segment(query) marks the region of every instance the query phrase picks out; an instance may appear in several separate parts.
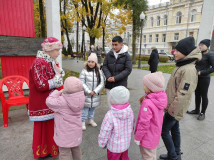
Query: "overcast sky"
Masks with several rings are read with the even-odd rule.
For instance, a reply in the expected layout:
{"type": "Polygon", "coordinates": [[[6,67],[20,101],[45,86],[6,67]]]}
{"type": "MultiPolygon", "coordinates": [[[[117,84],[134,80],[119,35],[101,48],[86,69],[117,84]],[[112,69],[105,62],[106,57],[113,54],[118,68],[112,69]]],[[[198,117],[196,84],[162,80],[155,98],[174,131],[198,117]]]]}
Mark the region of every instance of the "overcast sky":
{"type": "Polygon", "coordinates": [[[165,2],[169,2],[171,0],[147,0],[149,5],[153,5],[158,4],[161,2],[161,3],[165,2]]]}

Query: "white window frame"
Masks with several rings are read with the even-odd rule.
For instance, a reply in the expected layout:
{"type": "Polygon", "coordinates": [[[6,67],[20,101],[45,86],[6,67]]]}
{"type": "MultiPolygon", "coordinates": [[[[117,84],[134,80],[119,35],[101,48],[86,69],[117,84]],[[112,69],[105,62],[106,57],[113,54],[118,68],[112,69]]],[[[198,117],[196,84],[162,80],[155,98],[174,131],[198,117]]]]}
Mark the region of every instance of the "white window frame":
{"type": "Polygon", "coordinates": [[[197,11],[195,9],[192,11],[191,18],[191,22],[195,22],[196,20],[197,11]]]}
{"type": "Polygon", "coordinates": [[[166,34],[162,34],[162,42],[166,42],[166,34]]]}
{"type": "Polygon", "coordinates": [[[168,24],[168,16],[166,15],[164,15],[164,26],[167,26],[168,24]]]}
{"type": "Polygon", "coordinates": [[[179,40],[179,33],[174,33],[174,40],[177,41],[179,40]]]}
{"type": "Polygon", "coordinates": [[[157,21],[157,26],[160,26],[160,15],[159,17],[158,15],[157,19],[156,23],[157,21]]]}
{"type": "Polygon", "coordinates": [[[158,42],[159,40],[159,34],[156,34],[155,37],[155,42],[158,42]]]}
{"type": "Polygon", "coordinates": [[[181,24],[182,20],[182,13],[181,12],[177,12],[176,15],[176,24],[181,24]]]}
{"type": "Polygon", "coordinates": [[[149,35],[149,42],[152,42],[152,35],[149,35]]]}

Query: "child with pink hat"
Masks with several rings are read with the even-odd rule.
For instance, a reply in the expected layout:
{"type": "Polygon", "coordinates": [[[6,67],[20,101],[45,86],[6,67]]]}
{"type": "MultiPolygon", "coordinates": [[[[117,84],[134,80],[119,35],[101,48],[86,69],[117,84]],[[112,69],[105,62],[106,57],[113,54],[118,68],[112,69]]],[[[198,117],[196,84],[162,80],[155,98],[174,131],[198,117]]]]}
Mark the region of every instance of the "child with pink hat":
{"type": "Polygon", "coordinates": [[[79,145],[81,144],[82,140],[82,136],[81,111],[84,106],[85,98],[82,83],[78,78],[74,77],[67,77],[64,83],[64,89],[60,91],[56,90],[53,91],[46,100],[46,103],[49,108],[54,111],[54,121],[55,125],[54,130],[54,138],[55,142],[59,147],[59,153],[60,151],[59,159],[62,160],[66,160],[71,159],[70,154],[71,156],[71,152],[74,160],[81,160],[81,151],[79,145]]]}
{"type": "Polygon", "coordinates": [[[79,77],[83,84],[83,88],[85,92],[86,100],[85,98],[85,103],[84,107],[82,111],[82,129],[85,130],[86,130],[86,125],[85,123],[88,118],[89,120],[89,124],[93,127],[97,127],[97,125],[95,121],[94,120],[94,115],[96,107],[98,107],[100,104],[100,93],[104,87],[104,77],[102,71],[99,69],[97,56],[95,53],[91,53],[88,59],[87,63],[85,63],[84,68],[80,74],[80,76],[79,77]]]}
{"type": "Polygon", "coordinates": [[[161,135],[162,126],[163,120],[163,112],[167,105],[167,96],[164,90],[164,78],[162,74],[162,72],[155,72],[157,73],[152,73],[145,76],[144,75],[143,81],[143,85],[145,93],[145,97],[144,95],[140,100],[141,106],[138,116],[135,132],[135,143],[140,146],[140,150],[142,157],[143,160],[156,160],[156,149],[159,143],[159,142],[161,135]]]}

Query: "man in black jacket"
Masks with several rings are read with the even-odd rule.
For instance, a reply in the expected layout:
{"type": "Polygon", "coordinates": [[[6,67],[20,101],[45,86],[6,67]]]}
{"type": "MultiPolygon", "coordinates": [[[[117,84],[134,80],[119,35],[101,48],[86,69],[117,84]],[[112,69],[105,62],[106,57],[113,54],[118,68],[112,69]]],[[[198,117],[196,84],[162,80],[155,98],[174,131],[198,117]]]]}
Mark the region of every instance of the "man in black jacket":
{"type": "Polygon", "coordinates": [[[123,39],[119,36],[117,36],[112,39],[112,45],[113,49],[108,53],[107,54],[104,61],[102,69],[106,78],[106,83],[107,95],[109,90],[117,86],[122,86],[127,87],[127,83],[128,77],[132,70],[132,61],[131,57],[128,52],[128,47],[124,45],[123,44],[123,39]]]}
{"type": "Polygon", "coordinates": [[[156,47],[152,47],[151,50],[152,48],[152,54],[151,52],[150,58],[148,62],[148,63],[150,66],[150,68],[149,68],[152,74],[153,73],[157,71],[158,64],[159,62],[159,58],[158,49],[157,51],[156,47]]]}

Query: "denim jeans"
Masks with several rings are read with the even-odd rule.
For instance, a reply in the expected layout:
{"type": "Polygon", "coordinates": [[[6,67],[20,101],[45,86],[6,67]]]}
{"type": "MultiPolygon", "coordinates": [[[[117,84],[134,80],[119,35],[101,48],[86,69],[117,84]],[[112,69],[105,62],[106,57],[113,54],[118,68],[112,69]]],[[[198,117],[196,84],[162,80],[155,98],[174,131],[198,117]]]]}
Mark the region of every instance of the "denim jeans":
{"type": "Polygon", "coordinates": [[[168,156],[170,159],[171,160],[176,160],[181,151],[180,148],[181,141],[180,134],[179,121],[178,121],[167,112],[166,112],[164,116],[162,129],[162,133],[161,135],[166,148],[168,152],[168,156]],[[171,136],[170,134],[171,131],[171,136]]]}
{"type": "Polygon", "coordinates": [[[94,119],[95,107],[87,108],[89,107],[84,107],[82,110],[82,122],[85,122],[88,118],[93,120],[94,119]]]}

